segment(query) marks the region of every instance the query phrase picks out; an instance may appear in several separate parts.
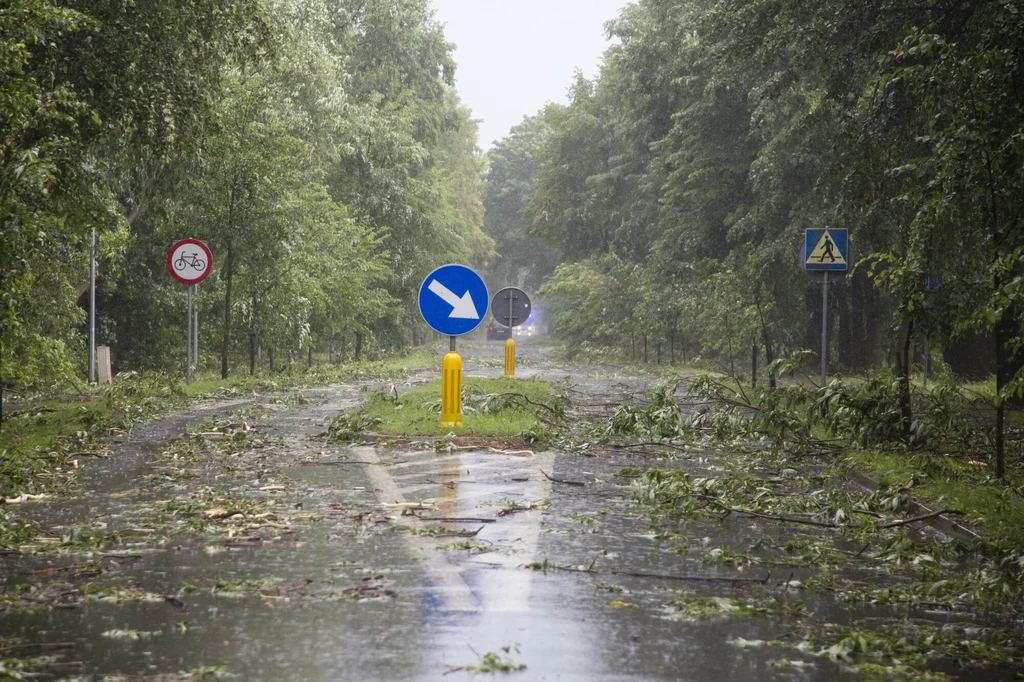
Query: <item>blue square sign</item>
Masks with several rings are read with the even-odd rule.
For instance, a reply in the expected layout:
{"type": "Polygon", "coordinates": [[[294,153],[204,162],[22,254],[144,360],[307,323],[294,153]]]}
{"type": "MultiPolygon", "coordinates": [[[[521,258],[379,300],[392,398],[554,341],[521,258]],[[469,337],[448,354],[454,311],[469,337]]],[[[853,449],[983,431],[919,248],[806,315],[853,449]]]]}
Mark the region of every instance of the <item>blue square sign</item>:
{"type": "Polygon", "coordinates": [[[811,271],[849,271],[848,229],[827,229],[807,229],[805,234],[804,261],[804,269],[811,271]]]}

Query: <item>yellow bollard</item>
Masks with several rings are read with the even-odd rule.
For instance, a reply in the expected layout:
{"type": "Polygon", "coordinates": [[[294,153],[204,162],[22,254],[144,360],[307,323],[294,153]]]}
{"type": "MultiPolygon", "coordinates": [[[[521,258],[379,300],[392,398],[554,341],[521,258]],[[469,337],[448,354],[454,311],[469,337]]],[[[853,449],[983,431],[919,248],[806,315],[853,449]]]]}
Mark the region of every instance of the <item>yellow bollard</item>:
{"type": "Polygon", "coordinates": [[[511,337],[506,341],[505,348],[505,363],[504,378],[509,379],[515,379],[515,342],[511,337]]]}
{"type": "Polygon", "coordinates": [[[441,427],[462,427],[461,414],[462,402],[461,398],[462,386],[462,358],[454,351],[447,354],[443,359],[442,372],[442,410],[441,427]]]}

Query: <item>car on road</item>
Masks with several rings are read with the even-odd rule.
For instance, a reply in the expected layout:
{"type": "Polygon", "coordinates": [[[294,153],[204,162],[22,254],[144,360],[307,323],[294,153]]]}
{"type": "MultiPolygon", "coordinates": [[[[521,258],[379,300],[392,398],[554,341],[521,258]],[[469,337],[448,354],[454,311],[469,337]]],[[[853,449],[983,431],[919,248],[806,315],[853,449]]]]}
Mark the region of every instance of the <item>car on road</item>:
{"type": "Polygon", "coordinates": [[[508,327],[492,320],[487,329],[487,340],[505,340],[510,338],[510,331],[508,327]]]}
{"type": "Polygon", "coordinates": [[[513,331],[516,337],[532,337],[536,332],[536,325],[532,322],[529,321],[522,325],[515,327],[513,331]]]}

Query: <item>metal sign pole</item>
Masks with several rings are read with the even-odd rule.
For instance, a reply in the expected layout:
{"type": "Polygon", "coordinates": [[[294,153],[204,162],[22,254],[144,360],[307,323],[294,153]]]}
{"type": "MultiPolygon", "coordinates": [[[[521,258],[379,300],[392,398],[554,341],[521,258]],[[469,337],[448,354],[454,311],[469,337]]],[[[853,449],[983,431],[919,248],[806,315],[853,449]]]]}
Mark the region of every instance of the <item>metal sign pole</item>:
{"type": "Polygon", "coordinates": [[[827,380],[828,358],[828,291],[831,271],[840,274],[835,283],[841,282],[843,277],[851,271],[854,263],[854,256],[848,230],[831,228],[820,229],[810,228],[805,230],[803,247],[799,251],[802,268],[813,278],[817,279],[817,273],[821,272],[822,297],[821,365],[820,386],[825,387],[827,380]]]}
{"type": "Polygon", "coordinates": [[[96,378],[96,259],[96,228],[93,226],[92,231],[90,255],[90,320],[89,343],[88,380],[90,384],[95,382],[96,378]]]}
{"type": "Polygon", "coordinates": [[[821,385],[823,388],[826,384],[827,362],[827,355],[828,347],[827,343],[828,317],[828,295],[829,273],[825,270],[823,281],[822,308],[821,360],[821,385]]]}
{"type": "Polygon", "coordinates": [[[191,375],[192,353],[192,286],[187,286],[188,298],[187,346],[186,381],[186,385],[190,384],[191,375]]]}
{"type": "Polygon", "coordinates": [[[198,345],[198,284],[210,275],[213,263],[213,255],[206,243],[195,239],[183,239],[175,242],[168,253],[167,268],[172,277],[187,287],[188,308],[187,313],[186,358],[186,384],[190,384],[193,361],[198,365],[199,350],[198,345]]]}
{"type": "Polygon", "coordinates": [[[198,306],[198,283],[193,285],[194,291],[193,333],[193,361],[198,371],[199,341],[198,306]]]}

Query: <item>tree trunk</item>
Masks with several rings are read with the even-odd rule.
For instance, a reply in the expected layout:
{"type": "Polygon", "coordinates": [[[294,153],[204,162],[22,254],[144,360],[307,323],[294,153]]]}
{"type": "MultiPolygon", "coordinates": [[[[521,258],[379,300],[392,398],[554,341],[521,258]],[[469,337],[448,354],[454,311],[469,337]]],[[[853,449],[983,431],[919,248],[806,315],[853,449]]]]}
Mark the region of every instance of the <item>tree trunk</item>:
{"type": "Polygon", "coordinates": [[[648,363],[648,339],[647,334],[643,334],[643,363],[646,364],[648,363]]]}
{"type": "Polygon", "coordinates": [[[230,346],[232,295],[233,264],[234,254],[231,241],[228,239],[227,248],[227,258],[225,266],[225,301],[224,322],[221,363],[221,375],[222,379],[227,379],[229,371],[228,362],[228,355],[230,346]]]}
{"type": "Polygon", "coordinates": [[[255,333],[250,332],[249,337],[249,368],[250,376],[253,376],[255,371],[256,355],[256,344],[255,333]]]}
{"type": "MultiPolygon", "coordinates": [[[[1005,321],[1012,318],[1008,310],[1004,310],[994,324],[993,333],[995,341],[995,362],[996,392],[995,403],[996,413],[995,436],[996,474],[998,478],[1003,479],[1005,475],[1005,443],[1004,434],[1005,402],[1003,393],[1009,378],[1007,370],[1007,355],[1006,342],[1014,332],[1012,328],[1008,330],[1005,321]]],[[[994,279],[994,288],[997,292],[1001,286],[1001,280],[997,275],[994,279]]]]}
{"type": "Polygon", "coordinates": [[[268,352],[269,370],[272,374],[274,371],[274,359],[273,346],[268,347],[268,352]]]}
{"type": "Polygon", "coordinates": [[[363,343],[363,335],[361,332],[357,332],[355,336],[355,342],[354,359],[359,362],[361,354],[363,343]]]}
{"type": "Polygon", "coordinates": [[[912,358],[914,324],[912,318],[908,323],[903,345],[902,353],[897,352],[897,359],[900,394],[901,429],[904,438],[909,440],[912,421],[912,406],[910,388],[910,374],[912,358]]]}
{"type": "Polygon", "coordinates": [[[835,278],[830,277],[830,285],[844,281],[845,286],[830,286],[830,306],[834,305],[837,314],[835,317],[837,326],[835,333],[838,360],[841,367],[854,367],[858,361],[857,354],[860,347],[858,336],[858,332],[852,323],[852,298],[850,294],[851,284],[848,280],[837,275],[835,278]]]}
{"type": "Polygon", "coordinates": [[[731,326],[727,315],[725,319],[726,327],[726,332],[728,344],[729,364],[729,371],[730,377],[735,378],[736,374],[734,364],[734,358],[731,331],[731,326]]]}
{"type": "Polygon", "coordinates": [[[1000,335],[997,334],[996,362],[997,366],[996,397],[996,422],[995,426],[996,474],[999,479],[1004,478],[1005,472],[1004,414],[1005,408],[1002,393],[1005,387],[1001,379],[1001,371],[1005,350],[1001,350],[1000,335]]]}
{"type": "Polygon", "coordinates": [[[311,368],[313,363],[312,355],[313,351],[312,345],[311,343],[307,345],[307,366],[311,368]]]}
{"type": "Polygon", "coordinates": [[[752,345],[752,367],[751,384],[752,388],[757,388],[758,361],[758,347],[756,343],[752,345]]]}

